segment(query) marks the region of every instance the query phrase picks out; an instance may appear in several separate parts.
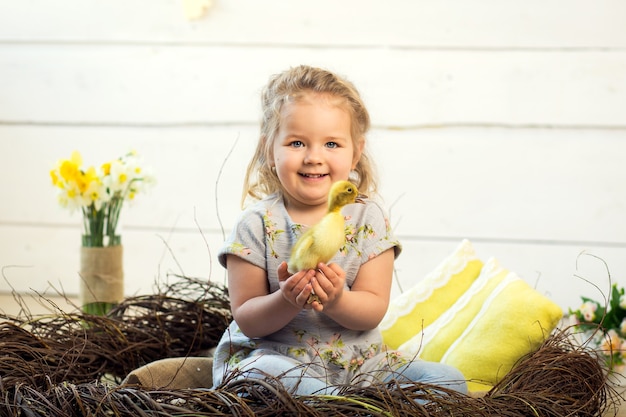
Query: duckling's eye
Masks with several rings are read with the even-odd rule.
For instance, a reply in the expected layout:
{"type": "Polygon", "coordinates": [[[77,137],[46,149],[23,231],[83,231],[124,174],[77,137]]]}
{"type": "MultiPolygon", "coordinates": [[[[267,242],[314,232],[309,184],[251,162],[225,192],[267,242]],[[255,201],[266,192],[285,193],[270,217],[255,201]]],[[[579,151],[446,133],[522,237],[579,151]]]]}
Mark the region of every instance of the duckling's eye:
{"type": "Polygon", "coordinates": [[[352,193],[353,191],[353,190],[350,186],[347,190],[347,192],[352,193]]]}

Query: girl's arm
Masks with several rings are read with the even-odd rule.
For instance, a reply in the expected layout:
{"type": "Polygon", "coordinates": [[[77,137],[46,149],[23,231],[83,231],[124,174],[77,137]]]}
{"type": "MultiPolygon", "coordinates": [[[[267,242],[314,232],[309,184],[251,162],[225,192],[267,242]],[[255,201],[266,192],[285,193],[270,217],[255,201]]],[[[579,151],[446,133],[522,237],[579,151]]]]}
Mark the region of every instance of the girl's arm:
{"type": "Polygon", "coordinates": [[[302,308],[308,295],[303,289],[310,280],[314,272],[303,272],[295,274],[288,279],[291,289],[297,294],[304,293],[290,302],[282,289],[273,293],[269,293],[268,282],[265,270],[233,255],[227,255],[228,289],[232,313],[234,319],[243,333],[250,338],[264,337],[281,329],[293,319],[302,308]]]}
{"type": "Polygon", "coordinates": [[[392,247],[376,257],[371,259],[362,265],[350,290],[345,290],[340,275],[345,273],[336,264],[320,265],[323,274],[317,274],[313,284],[316,294],[327,296],[326,302],[322,296],[323,312],[342,326],[354,330],[370,330],[378,326],[388,309],[393,274],[394,250],[392,247]]]}

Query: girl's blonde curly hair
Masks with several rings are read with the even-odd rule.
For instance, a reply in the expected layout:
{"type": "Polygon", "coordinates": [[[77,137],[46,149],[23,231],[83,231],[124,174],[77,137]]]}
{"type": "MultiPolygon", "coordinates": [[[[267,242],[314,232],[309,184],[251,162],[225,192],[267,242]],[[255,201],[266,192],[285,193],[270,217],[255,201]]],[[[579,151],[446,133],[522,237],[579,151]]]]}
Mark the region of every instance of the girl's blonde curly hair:
{"type": "MultiPolygon", "coordinates": [[[[244,181],[242,206],[249,197],[256,200],[277,192],[282,192],[282,186],[276,174],[272,169],[273,153],[273,144],[279,130],[281,121],[281,111],[285,103],[292,102],[308,92],[328,94],[343,100],[345,108],[351,114],[351,134],[355,152],[359,147],[361,141],[365,141],[365,135],[371,126],[369,114],[359,93],[352,83],[327,70],[301,65],[272,76],[262,92],[262,117],[259,141],[247,169],[244,181]]],[[[365,146],[350,179],[362,193],[375,193],[377,188],[377,180],[374,165],[367,151],[367,146],[365,146]]]]}

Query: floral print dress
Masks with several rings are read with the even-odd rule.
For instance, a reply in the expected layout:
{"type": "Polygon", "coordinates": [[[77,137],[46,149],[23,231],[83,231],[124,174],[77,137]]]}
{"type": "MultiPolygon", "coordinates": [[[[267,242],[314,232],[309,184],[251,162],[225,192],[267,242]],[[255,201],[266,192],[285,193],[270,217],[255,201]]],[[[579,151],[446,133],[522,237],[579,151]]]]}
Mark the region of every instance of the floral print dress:
{"type": "MultiPolygon", "coordinates": [[[[234,320],[222,337],[215,351],[213,373],[215,386],[219,385],[227,374],[236,369],[239,363],[248,358],[264,354],[285,355],[295,362],[307,365],[307,375],[324,380],[329,385],[351,384],[355,375],[368,375],[365,379],[384,377],[381,372],[391,372],[407,362],[399,353],[385,350],[379,330],[359,331],[347,329],[325,315],[308,309],[303,309],[292,321],[280,330],[263,338],[250,339],[243,334],[234,320]]],[[[291,247],[308,226],[293,223],[287,212],[282,199],[277,195],[272,195],[256,203],[241,214],[236,226],[219,253],[218,258],[222,265],[226,267],[226,255],[235,255],[267,271],[270,292],[279,291],[277,269],[281,262],[289,259],[291,247]]],[[[351,204],[342,209],[345,219],[346,243],[329,263],[338,263],[346,273],[346,289],[351,288],[361,264],[393,247],[397,257],[401,250],[400,245],[391,232],[386,214],[379,204],[367,199],[365,204],[351,204]]]]}

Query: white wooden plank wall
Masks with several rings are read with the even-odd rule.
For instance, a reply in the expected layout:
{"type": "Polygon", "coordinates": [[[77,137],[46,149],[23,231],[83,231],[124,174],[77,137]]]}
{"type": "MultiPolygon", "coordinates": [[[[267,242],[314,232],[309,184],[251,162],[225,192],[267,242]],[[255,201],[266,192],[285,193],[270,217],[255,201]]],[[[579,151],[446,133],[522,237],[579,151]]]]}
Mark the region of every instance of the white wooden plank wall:
{"type": "Polygon", "coordinates": [[[154,169],[159,184],[122,213],[127,294],[151,292],[155,279],[165,279],[172,273],[225,281],[214,255],[238,214],[242,176],[256,139],[260,89],[270,75],[298,63],[324,66],[348,76],[360,89],[369,106],[374,126],[369,139],[382,176],[382,191],[405,252],[397,261],[398,279],[393,295],[420,279],[467,237],[484,260],[493,256],[564,307],[578,307],[579,295],[601,296],[583,277],[607,290],[609,273],[614,281],[626,286],[626,25],[626,3],[621,0],[497,0],[396,0],[381,2],[358,0],[302,2],[235,0],[217,0],[203,19],[185,20],[180,0],[19,0],[0,0],[0,241],[1,292],[61,288],[70,295],[77,291],[81,219],[59,207],[47,173],[56,161],[79,149],[89,164],[98,164],[135,148],[154,169]]]}

